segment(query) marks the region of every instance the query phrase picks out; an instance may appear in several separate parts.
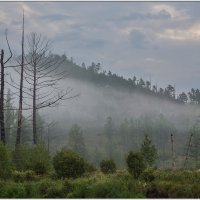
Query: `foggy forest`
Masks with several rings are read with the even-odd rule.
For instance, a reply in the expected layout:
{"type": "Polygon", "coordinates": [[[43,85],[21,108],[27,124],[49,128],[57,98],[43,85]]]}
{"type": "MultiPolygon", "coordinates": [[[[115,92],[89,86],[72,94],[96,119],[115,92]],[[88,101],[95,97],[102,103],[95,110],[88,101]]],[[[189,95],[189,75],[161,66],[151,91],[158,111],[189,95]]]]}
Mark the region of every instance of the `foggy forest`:
{"type": "MultiPolygon", "coordinates": [[[[27,20],[32,14],[25,6],[19,13],[17,26],[18,36],[13,41],[12,27],[7,26],[4,30],[0,24],[1,33],[0,66],[1,70],[0,79],[0,198],[200,198],[199,182],[200,178],[200,91],[198,83],[188,88],[178,87],[175,80],[171,82],[166,79],[167,84],[160,84],[153,78],[143,78],[134,67],[134,61],[128,75],[115,71],[115,67],[109,69],[102,58],[87,63],[83,60],[76,61],[76,55],[72,56],[69,49],[65,51],[70,53],[60,53],[55,47],[57,43],[38,30],[29,31],[27,20]]],[[[155,20],[156,14],[138,15],[131,15],[136,20],[147,20],[155,20]]],[[[168,17],[168,12],[163,8],[158,14],[162,20],[168,17]]],[[[138,51],[142,51],[144,47],[139,47],[138,51]]],[[[126,66],[126,61],[121,65],[126,66]]],[[[137,2],[131,2],[134,6],[137,2]]],[[[154,2],[156,6],[160,2],[154,2]]]]}

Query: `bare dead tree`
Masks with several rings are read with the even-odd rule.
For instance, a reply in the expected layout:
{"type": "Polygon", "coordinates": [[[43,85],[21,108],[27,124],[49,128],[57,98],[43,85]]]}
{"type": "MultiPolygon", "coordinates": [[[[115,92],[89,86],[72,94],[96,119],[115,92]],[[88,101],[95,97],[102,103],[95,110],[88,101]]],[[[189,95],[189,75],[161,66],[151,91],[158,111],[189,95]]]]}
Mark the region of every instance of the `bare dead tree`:
{"type": "Polygon", "coordinates": [[[4,54],[4,50],[2,48],[1,51],[0,57],[1,71],[1,82],[0,99],[0,125],[1,137],[1,141],[5,144],[6,142],[6,138],[5,140],[6,136],[5,129],[4,112],[4,97],[5,93],[4,95],[5,83],[5,65],[12,57],[12,52],[8,41],[7,34],[7,30],[6,32],[6,40],[7,44],[10,54],[10,56],[5,60],[4,54]]]}
{"type": "Polygon", "coordinates": [[[23,15],[22,32],[22,42],[21,47],[22,47],[21,64],[21,68],[20,85],[19,94],[20,94],[19,98],[19,102],[18,117],[18,121],[16,141],[16,148],[19,144],[20,146],[21,139],[21,135],[22,119],[22,113],[23,97],[23,89],[24,73],[24,13],[23,11],[23,15]]]}
{"type": "Polygon", "coordinates": [[[4,103],[4,51],[2,48],[1,53],[1,84],[0,99],[0,126],[1,130],[0,128],[1,132],[1,140],[5,145],[5,135],[4,120],[4,109],[3,111],[4,103]]]}
{"type": "Polygon", "coordinates": [[[36,112],[37,113],[39,109],[47,107],[54,107],[58,105],[60,101],[71,98],[76,97],[74,96],[68,97],[68,95],[71,91],[70,87],[65,91],[61,90],[58,86],[59,81],[66,77],[66,73],[62,71],[59,71],[59,66],[62,62],[62,60],[58,60],[51,54],[50,47],[50,41],[39,35],[36,33],[32,33],[28,38],[28,53],[25,58],[27,63],[30,63],[24,68],[25,78],[26,82],[29,84],[31,93],[29,97],[32,101],[32,113],[32,119],[33,139],[33,143],[36,144],[38,143],[37,132],[37,124],[36,116],[37,118],[36,112]]]}

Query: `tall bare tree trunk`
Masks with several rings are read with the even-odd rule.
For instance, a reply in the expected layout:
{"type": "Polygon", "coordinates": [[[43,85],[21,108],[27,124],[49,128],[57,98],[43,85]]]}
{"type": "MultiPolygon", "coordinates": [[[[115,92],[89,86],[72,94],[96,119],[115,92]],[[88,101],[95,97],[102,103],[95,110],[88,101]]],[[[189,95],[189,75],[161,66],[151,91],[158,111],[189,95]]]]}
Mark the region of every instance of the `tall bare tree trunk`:
{"type": "Polygon", "coordinates": [[[36,64],[34,64],[34,75],[33,80],[34,78],[33,83],[33,143],[36,144],[37,144],[37,133],[36,126],[37,128],[36,119],[36,64]]]}
{"type": "Polygon", "coordinates": [[[23,12],[23,16],[22,33],[22,48],[21,65],[21,70],[20,85],[20,89],[19,102],[18,119],[17,129],[16,144],[16,148],[19,144],[20,146],[21,140],[21,136],[22,120],[22,111],[23,95],[23,82],[24,76],[23,78],[24,72],[24,14],[23,12]]]}
{"type": "Polygon", "coordinates": [[[5,85],[4,87],[5,81],[5,74],[4,69],[5,71],[5,65],[12,57],[12,53],[7,36],[7,29],[6,32],[5,31],[7,45],[10,52],[10,56],[9,57],[5,62],[4,59],[4,51],[2,48],[0,56],[1,73],[1,80],[0,97],[0,139],[5,145],[6,141],[6,135],[5,128],[4,111],[4,91],[5,85]]]}
{"type": "Polygon", "coordinates": [[[1,53],[1,84],[0,99],[0,126],[1,136],[1,140],[5,145],[5,131],[4,116],[4,74],[5,76],[4,71],[4,51],[2,48],[1,53]]]}
{"type": "Polygon", "coordinates": [[[24,69],[24,78],[31,87],[32,90],[30,96],[32,99],[32,104],[28,106],[30,106],[32,110],[32,120],[33,140],[33,144],[37,144],[39,139],[38,135],[37,118],[37,113],[39,109],[49,107],[55,107],[60,101],[78,96],[77,95],[70,97],[66,97],[71,90],[71,89],[64,91],[59,90],[56,86],[58,85],[58,81],[62,79],[66,76],[65,72],[58,70],[59,65],[62,63],[62,60],[55,59],[51,54],[49,41],[45,39],[42,35],[38,35],[37,33],[32,33],[28,38],[28,53],[25,58],[27,62],[24,69]]]}

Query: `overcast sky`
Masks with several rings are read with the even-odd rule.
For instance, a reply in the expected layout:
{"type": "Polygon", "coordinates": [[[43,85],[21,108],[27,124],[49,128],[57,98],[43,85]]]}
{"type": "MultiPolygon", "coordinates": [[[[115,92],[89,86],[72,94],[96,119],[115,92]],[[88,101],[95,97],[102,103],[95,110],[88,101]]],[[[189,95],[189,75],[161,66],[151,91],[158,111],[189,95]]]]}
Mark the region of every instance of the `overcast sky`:
{"type": "Polygon", "coordinates": [[[4,32],[7,27],[10,43],[16,54],[18,53],[20,41],[20,33],[22,14],[22,8],[25,12],[25,33],[37,32],[46,36],[53,41],[54,53],[65,54],[69,57],[73,57],[76,63],[80,64],[84,61],[88,66],[92,61],[100,62],[105,70],[110,70],[113,72],[126,77],[132,77],[135,75],[139,78],[141,77],[146,80],[151,80],[153,84],[164,87],[169,83],[175,85],[178,91],[189,91],[192,87],[200,88],[200,6],[200,2],[0,2],[0,43],[4,47],[4,32]]]}

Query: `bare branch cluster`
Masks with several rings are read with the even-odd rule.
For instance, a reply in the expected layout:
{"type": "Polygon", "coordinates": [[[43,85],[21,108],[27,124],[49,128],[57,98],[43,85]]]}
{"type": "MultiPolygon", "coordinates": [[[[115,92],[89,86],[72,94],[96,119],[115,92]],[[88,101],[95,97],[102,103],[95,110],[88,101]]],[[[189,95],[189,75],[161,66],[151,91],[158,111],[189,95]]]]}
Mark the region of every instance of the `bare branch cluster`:
{"type": "Polygon", "coordinates": [[[16,130],[17,128],[16,137],[16,148],[21,142],[21,138],[22,126],[24,117],[21,113],[26,110],[31,112],[31,116],[32,120],[33,145],[38,143],[37,132],[37,114],[40,109],[48,107],[53,107],[58,106],[61,101],[76,97],[79,95],[68,96],[72,89],[67,87],[64,91],[59,87],[59,83],[62,79],[66,78],[67,74],[65,71],[61,71],[59,67],[63,61],[55,56],[51,52],[51,44],[49,40],[41,35],[42,34],[32,33],[27,37],[27,40],[25,44],[24,21],[24,14],[23,12],[22,30],[21,51],[21,55],[16,58],[16,65],[4,65],[8,63],[13,56],[7,36],[7,30],[6,33],[6,40],[10,55],[6,60],[4,57],[4,51],[2,48],[0,57],[1,69],[1,75],[0,108],[0,120],[1,140],[5,143],[4,111],[17,111],[18,116],[16,130]],[[19,100],[19,104],[18,108],[10,106],[4,106],[4,86],[5,84],[12,88],[17,92],[14,93],[19,100]],[[6,68],[10,68],[14,70],[19,76],[19,82],[12,79],[10,74],[10,81],[5,80],[5,75],[4,71],[6,68]]]}

